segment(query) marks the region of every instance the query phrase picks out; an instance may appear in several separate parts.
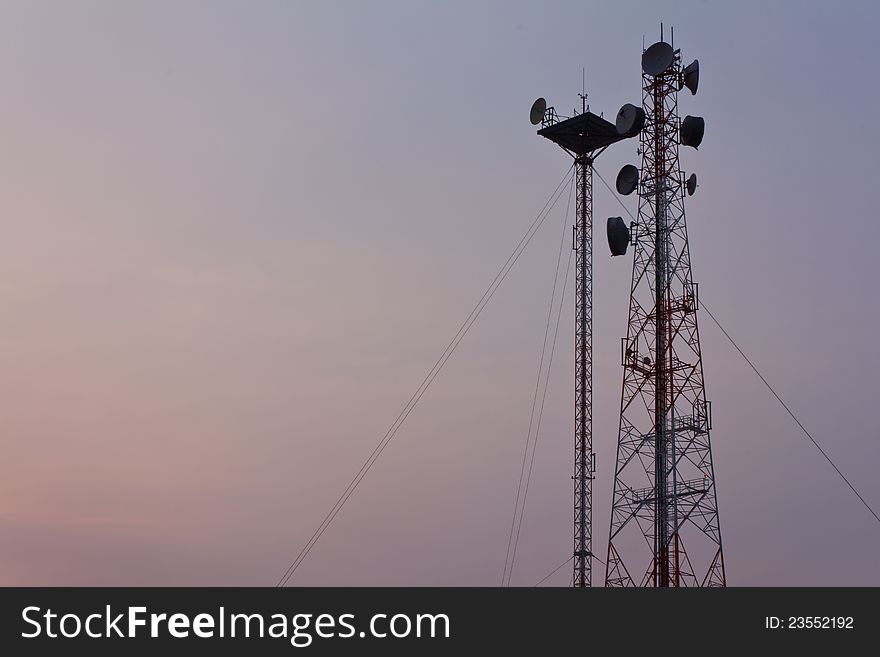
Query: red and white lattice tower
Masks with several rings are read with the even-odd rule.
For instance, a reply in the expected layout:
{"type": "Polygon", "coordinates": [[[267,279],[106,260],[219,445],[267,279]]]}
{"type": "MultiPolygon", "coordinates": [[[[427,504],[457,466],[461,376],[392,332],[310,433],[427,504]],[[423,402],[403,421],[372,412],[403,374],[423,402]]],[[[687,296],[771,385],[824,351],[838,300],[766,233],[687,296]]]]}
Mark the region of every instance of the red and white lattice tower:
{"type": "Polygon", "coordinates": [[[683,68],[680,51],[661,40],[643,52],[642,103],[644,126],[640,134],[641,164],[638,181],[639,204],[637,221],[630,228],[634,254],[627,333],[621,348],[623,376],[618,443],[605,580],[606,586],[726,586],[725,573],[710,439],[711,406],[706,397],[697,317],[699,308],[697,286],[693,283],[684,205],[685,193],[693,193],[695,178],[685,181],[679,162],[679,145],[698,147],[703,135],[703,119],[696,117],[679,118],[678,92],[685,87],[696,93],[698,69],[696,62],[683,68]]]}

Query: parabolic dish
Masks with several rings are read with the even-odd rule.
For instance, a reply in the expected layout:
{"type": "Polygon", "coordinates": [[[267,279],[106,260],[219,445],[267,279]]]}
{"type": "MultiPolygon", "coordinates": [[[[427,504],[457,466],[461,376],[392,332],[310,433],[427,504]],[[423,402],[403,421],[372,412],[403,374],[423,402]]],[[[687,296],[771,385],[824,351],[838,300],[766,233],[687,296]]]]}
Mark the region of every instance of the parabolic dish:
{"type": "Polygon", "coordinates": [[[636,166],[629,164],[622,167],[617,176],[616,181],[616,190],[622,195],[629,195],[638,187],[639,172],[636,166]]]}
{"type": "Polygon", "coordinates": [[[673,62],[674,56],[674,51],[671,45],[665,42],[661,41],[649,47],[642,55],[642,68],[645,73],[652,76],[657,76],[662,74],[670,67],[673,62]]]}
{"type": "Polygon", "coordinates": [[[610,250],[612,256],[624,255],[630,242],[630,231],[621,217],[612,217],[607,220],[606,231],[610,250]]]}
{"type": "Polygon", "coordinates": [[[537,98],[531,107],[530,112],[530,121],[532,125],[537,125],[541,123],[543,119],[547,106],[545,98],[537,98]]]}
{"type": "Polygon", "coordinates": [[[695,192],[697,185],[697,177],[695,173],[692,173],[689,177],[686,182],[686,188],[688,196],[693,196],[695,192]]]}
{"type": "Polygon", "coordinates": [[[618,134],[628,137],[636,136],[644,127],[645,119],[645,114],[642,108],[628,103],[621,107],[616,118],[616,127],[618,134]]]}
{"type": "Polygon", "coordinates": [[[685,146],[689,146],[697,149],[702,141],[704,135],[705,123],[704,118],[687,115],[684,119],[681,125],[680,132],[680,143],[685,146]]]}
{"type": "Polygon", "coordinates": [[[699,62],[695,59],[692,63],[685,67],[683,71],[683,85],[690,90],[692,95],[696,95],[699,81],[699,62]]]}

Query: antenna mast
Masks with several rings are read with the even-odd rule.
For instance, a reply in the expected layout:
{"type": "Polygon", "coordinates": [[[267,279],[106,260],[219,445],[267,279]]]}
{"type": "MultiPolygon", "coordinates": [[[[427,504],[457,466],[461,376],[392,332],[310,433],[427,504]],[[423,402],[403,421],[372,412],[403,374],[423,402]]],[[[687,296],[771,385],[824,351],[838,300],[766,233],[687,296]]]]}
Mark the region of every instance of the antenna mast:
{"type": "Polygon", "coordinates": [[[595,158],[610,145],[629,136],[618,133],[615,125],[589,111],[586,91],[579,94],[582,101],[582,113],[570,118],[561,117],[542,99],[538,99],[532,107],[531,118],[533,124],[542,126],[538,134],[556,143],[574,158],[576,173],[576,222],[573,235],[573,248],[576,252],[575,265],[575,407],[574,414],[575,422],[573,484],[573,582],[575,587],[590,587],[592,578],[592,484],[595,462],[592,446],[592,255],[593,251],[592,192],[592,168],[595,158]]]}
{"type": "Polygon", "coordinates": [[[623,340],[621,357],[624,370],[617,455],[605,579],[606,586],[726,586],[710,439],[711,403],[706,399],[697,318],[698,302],[697,285],[692,278],[684,206],[685,191],[692,195],[697,183],[686,181],[679,165],[679,145],[698,147],[703,137],[703,118],[688,116],[681,122],[678,111],[678,91],[685,87],[696,94],[699,69],[697,62],[682,68],[680,52],[662,39],[642,53],[642,105],[646,121],[640,137],[641,167],[638,219],[632,230],[634,257],[627,337],[623,340]]]}

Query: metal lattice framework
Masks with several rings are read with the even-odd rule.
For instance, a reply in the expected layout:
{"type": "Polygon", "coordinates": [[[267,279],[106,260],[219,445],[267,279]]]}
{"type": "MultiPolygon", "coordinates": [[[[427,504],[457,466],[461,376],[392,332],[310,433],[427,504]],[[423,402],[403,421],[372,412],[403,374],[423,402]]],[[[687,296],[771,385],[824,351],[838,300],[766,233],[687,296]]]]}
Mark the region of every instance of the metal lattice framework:
{"type": "Polygon", "coordinates": [[[643,103],[646,119],[640,138],[641,166],[638,221],[631,226],[634,256],[627,334],[621,346],[623,377],[618,443],[605,580],[606,586],[726,586],[710,439],[711,405],[706,399],[697,319],[698,295],[692,276],[684,207],[685,182],[679,166],[679,133],[678,94],[683,78],[680,53],[676,50],[672,65],[659,76],[643,75],[643,103]]]}
{"type": "Polygon", "coordinates": [[[592,431],[592,159],[585,154],[576,158],[577,194],[577,217],[575,246],[576,252],[575,327],[575,437],[574,482],[574,580],[574,587],[591,587],[592,537],[592,490],[593,468],[592,431]]]}
{"type": "Polygon", "coordinates": [[[576,223],[574,227],[573,247],[576,251],[575,314],[575,422],[574,452],[573,577],[574,587],[590,587],[592,576],[592,483],[595,459],[592,449],[592,254],[593,250],[592,193],[592,170],[594,159],[610,145],[624,138],[617,131],[614,124],[590,112],[586,103],[586,95],[582,94],[582,113],[573,117],[561,120],[552,107],[547,108],[538,134],[556,143],[574,157],[576,170],[576,223]]]}

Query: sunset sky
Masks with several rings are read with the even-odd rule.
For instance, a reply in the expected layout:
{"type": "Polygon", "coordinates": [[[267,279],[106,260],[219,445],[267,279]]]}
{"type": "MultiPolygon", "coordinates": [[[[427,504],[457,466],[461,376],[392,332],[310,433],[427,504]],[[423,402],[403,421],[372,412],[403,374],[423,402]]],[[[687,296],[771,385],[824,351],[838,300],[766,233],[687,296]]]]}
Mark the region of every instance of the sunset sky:
{"type": "MultiPolygon", "coordinates": [[[[686,204],[694,274],[700,295],[870,503],[880,508],[878,396],[880,301],[876,199],[880,139],[876,5],[869,2],[244,2],[4,1],[0,17],[0,585],[274,585],[406,402],[570,165],[568,155],[536,135],[527,111],[537,95],[564,112],[577,105],[584,66],[591,110],[611,118],[623,102],[639,102],[641,47],[659,39],[659,22],[675,26],[675,46],[702,64],[699,94],[680,97],[681,113],[705,116],[707,133],[699,151],[682,149],[682,166],[699,175],[700,189],[686,204]]],[[[499,585],[558,247],[569,220],[552,214],[458,351],[292,581],[296,585],[499,585]]],[[[734,585],[880,585],[880,528],[705,315],[701,331],[728,583],[734,585]]],[[[571,553],[572,368],[573,304],[569,287],[513,583],[531,586],[571,553]]],[[[601,230],[596,236],[594,280],[595,550],[606,549],[620,394],[619,337],[625,334],[631,258],[610,259],[601,230]]],[[[610,183],[623,163],[638,163],[635,140],[613,146],[595,168],[610,183]]],[[[623,211],[597,178],[594,205],[596,226],[623,211]]],[[[566,585],[565,568],[547,584],[566,585]]]]}

